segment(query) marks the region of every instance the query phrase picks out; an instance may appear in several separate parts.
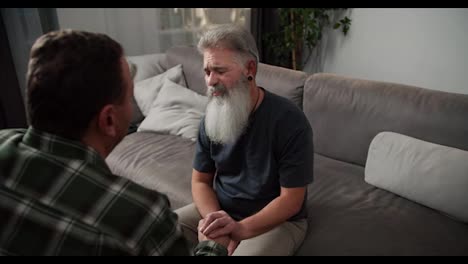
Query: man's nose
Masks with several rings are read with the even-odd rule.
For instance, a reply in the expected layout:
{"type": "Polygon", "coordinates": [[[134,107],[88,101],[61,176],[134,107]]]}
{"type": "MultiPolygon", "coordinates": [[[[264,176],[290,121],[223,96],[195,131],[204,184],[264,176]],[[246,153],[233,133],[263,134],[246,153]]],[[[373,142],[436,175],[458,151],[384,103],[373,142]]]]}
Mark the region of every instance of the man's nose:
{"type": "Polygon", "coordinates": [[[212,72],[208,75],[206,75],[206,82],[208,86],[215,86],[218,82],[219,81],[215,73],[212,72]]]}

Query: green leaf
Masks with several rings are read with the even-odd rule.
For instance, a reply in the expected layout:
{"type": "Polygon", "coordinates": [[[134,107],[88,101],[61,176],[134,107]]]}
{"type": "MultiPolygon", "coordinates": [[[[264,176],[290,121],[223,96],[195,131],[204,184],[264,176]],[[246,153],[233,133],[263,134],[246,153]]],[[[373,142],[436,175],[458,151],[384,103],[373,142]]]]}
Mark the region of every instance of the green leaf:
{"type": "MultiPolygon", "coordinates": [[[[282,65],[291,65],[290,57],[292,52],[302,52],[297,48],[303,48],[310,51],[318,45],[322,38],[322,32],[325,28],[330,27],[334,29],[340,28],[345,36],[348,32],[352,21],[346,15],[339,21],[337,15],[347,8],[277,8],[280,19],[280,30],[276,32],[271,33],[271,36],[265,37],[267,44],[275,50],[277,54],[275,59],[282,65]],[[297,43],[303,43],[305,47],[302,47],[297,43]]],[[[298,67],[302,67],[300,58],[298,61],[298,67]]]]}

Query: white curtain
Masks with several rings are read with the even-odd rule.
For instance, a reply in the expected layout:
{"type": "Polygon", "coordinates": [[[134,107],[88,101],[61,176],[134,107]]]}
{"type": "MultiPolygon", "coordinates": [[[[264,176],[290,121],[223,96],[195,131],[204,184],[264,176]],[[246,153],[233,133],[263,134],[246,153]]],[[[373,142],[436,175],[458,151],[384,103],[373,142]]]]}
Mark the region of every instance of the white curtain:
{"type": "Polygon", "coordinates": [[[60,29],[69,28],[105,33],[120,42],[129,56],[164,52],[172,46],[179,45],[188,45],[197,43],[200,33],[205,27],[212,24],[233,23],[238,23],[250,30],[250,8],[97,8],[93,9],[81,8],[58,8],[57,12],[60,29]]]}

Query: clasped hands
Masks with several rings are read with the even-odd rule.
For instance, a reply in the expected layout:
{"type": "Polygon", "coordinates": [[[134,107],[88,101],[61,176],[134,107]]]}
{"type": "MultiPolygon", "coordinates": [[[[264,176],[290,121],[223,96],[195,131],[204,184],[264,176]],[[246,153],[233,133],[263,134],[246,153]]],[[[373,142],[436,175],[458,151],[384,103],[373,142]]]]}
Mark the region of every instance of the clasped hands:
{"type": "Polygon", "coordinates": [[[224,211],[220,210],[207,214],[205,218],[200,220],[198,226],[198,235],[200,241],[204,240],[209,239],[213,240],[228,248],[228,255],[232,255],[232,254],[237,247],[241,240],[240,234],[241,232],[241,225],[231,217],[224,211]]]}

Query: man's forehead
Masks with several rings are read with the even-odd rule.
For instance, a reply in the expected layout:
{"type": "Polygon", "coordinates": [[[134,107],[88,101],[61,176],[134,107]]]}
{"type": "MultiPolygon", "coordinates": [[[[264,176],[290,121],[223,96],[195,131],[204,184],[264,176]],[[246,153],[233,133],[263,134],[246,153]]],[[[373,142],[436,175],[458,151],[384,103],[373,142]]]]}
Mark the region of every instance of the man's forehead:
{"type": "Polygon", "coordinates": [[[209,69],[218,68],[228,68],[233,66],[237,64],[237,62],[234,57],[224,56],[220,57],[214,56],[204,56],[203,64],[204,68],[211,68],[209,69]]]}
{"type": "Polygon", "coordinates": [[[203,53],[204,60],[223,61],[229,61],[233,60],[236,56],[236,54],[232,51],[228,49],[222,48],[207,48],[203,53]]]}
{"type": "Polygon", "coordinates": [[[217,63],[205,62],[204,64],[204,68],[207,69],[216,70],[229,68],[229,65],[226,63],[217,63]]]}

